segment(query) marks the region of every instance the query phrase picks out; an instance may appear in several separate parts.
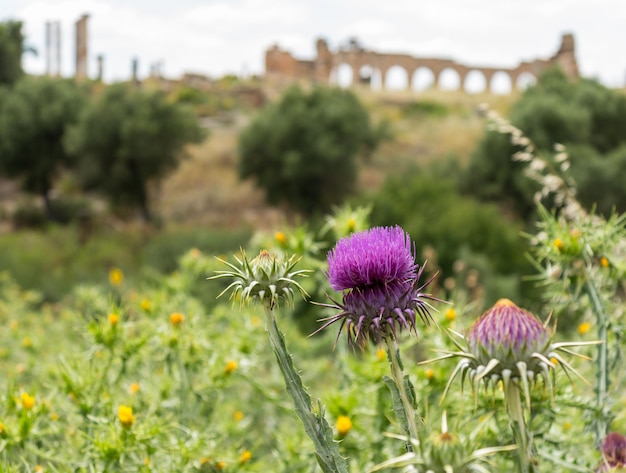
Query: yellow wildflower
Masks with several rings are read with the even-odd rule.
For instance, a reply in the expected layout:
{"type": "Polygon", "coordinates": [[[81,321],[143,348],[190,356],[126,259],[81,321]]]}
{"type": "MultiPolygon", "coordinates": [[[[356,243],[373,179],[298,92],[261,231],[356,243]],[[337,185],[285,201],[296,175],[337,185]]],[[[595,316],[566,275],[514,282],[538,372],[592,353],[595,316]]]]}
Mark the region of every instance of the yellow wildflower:
{"type": "Polygon", "coordinates": [[[430,368],[426,370],[425,374],[427,379],[431,380],[432,379],[435,377],[435,373],[433,369],[431,368],[430,368]]]}
{"type": "Polygon", "coordinates": [[[556,250],[562,251],[564,248],[564,244],[562,240],[558,238],[554,240],[554,246],[558,249],[556,250]]]}
{"type": "Polygon", "coordinates": [[[610,264],[608,259],[604,256],[600,258],[600,265],[604,268],[608,268],[610,264]]]}
{"type": "Polygon", "coordinates": [[[237,362],[233,360],[229,360],[226,364],[224,371],[226,374],[230,374],[237,369],[238,365],[238,363],[237,362]]]}
{"type": "Polygon", "coordinates": [[[578,327],[578,333],[582,335],[583,335],[589,331],[591,327],[591,324],[588,322],[582,322],[578,327]]]}
{"type": "Polygon", "coordinates": [[[337,419],[336,426],[338,434],[343,437],[344,436],[348,434],[348,433],[352,428],[352,423],[351,419],[347,416],[343,415],[340,415],[337,419]]]}
{"type": "Polygon", "coordinates": [[[444,316],[447,321],[451,322],[455,320],[456,318],[456,313],[455,309],[451,308],[448,308],[445,313],[444,316]]]}
{"type": "Polygon", "coordinates": [[[44,468],[40,465],[36,465],[34,469],[34,472],[38,473],[42,473],[44,470],[44,468]]]}
{"type": "Polygon", "coordinates": [[[131,428],[135,421],[135,417],[133,413],[132,407],[126,406],[121,404],[118,409],[118,418],[121,425],[125,428],[131,428]]]}
{"type": "Polygon", "coordinates": [[[354,218],[350,218],[347,223],[347,228],[349,233],[351,233],[354,231],[356,224],[356,222],[354,218]]]}
{"type": "Polygon", "coordinates": [[[566,421],[563,426],[563,428],[566,432],[570,430],[572,426],[572,424],[570,422],[566,421]]]}
{"type": "Polygon", "coordinates": [[[376,356],[379,361],[385,361],[387,357],[386,351],[383,349],[382,348],[378,348],[376,352],[376,356]]]}
{"type": "Polygon", "coordinates": [[[142,299],[141,303],[140,304],[141,309],[145,311],[149,311],[151,308],[151,304],[150,300],[146,299],[142,299]]]}
{"type": "Polygon", "coordinates": [[[217,461],[219,462],[216,462],[215,466],[217,470],[223,470],[226,466],[226,462],[222,461],[217,461]]]}
{"type": "Polygon", "coordinates": [[[245,451],[241,453],[240,458],[240,463],[244,463],[248,462],[251,458],[252,456],[250,451],[249,450],[245,450],[245,451]]]}
{"type": "Polygon", "coordinates": [[[177,312],[170,314],[170,322],[172,326],[176,327],[182,324],[185,318],[183,314],[178,312],[177,312]]]}
{"type": "Polygon", "coordinates": [[[111,326],[115,326],[118,324],[119,320],[119,315],[115,313],[112,313],[108,315],[108,319],[109,323],[111,326]]]}
{"type": "Polygon", "coordinates": [[[554,357],[551,357],[550,360],[554,365],[558,365],[559,363],[558,359],[554,357]]]}
{"type": "Polygon", "coordinates": [[[35,397],[30,395],[26,392],[22,392],[21,395],[21,401],[22,407],[26,410],[30,410],[34,407],[35,401],[35,397]]]}
{"type": "Polygon", "coordinates": [[[124,275],[122,271],[118,268],[114,268],[110,270],[109,275],[109,280],[110,284],[116,287],[121,285],[124,279],[124,275]]]}
{"type": "Polygon", "coordinates": [[[244,413],[241,411],[235,411],[233,414],[233,418],[238,422],[244,419],[244,413]]]}
{"type": "Polygon", "coordinates": [[[277,232],[276,232],[274,237],[277,243],[281,245],[285,245],[287,243],[287,239],[285,234],[283,232],[279,231],[277,232]]]}
{"type": "Polygon", "coordinates": [[[139,383],[135,382],[134,382],[130,385],[129,390],[132,393],[130,394],[135,394],[139,392],[140,391],[140,387],[139,383]]]}
{"type": "Polygon", "coordinates": [[[32,341],[30,337],[27,336],[23,339],[22,344],[25,348],[29,348],[32,347],[32,341]]]}

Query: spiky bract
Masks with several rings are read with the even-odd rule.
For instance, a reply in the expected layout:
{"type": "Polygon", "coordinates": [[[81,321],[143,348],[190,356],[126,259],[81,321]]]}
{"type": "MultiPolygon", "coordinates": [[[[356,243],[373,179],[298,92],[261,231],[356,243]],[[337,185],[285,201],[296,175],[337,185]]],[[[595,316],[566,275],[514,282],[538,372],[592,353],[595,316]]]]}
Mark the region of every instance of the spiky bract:
{"type": "Polygon", "coordinates": [[[233,278],[234,280],[218,297],[231,290],[230,298],[239,299],[242,303],[257,300],[271,308],[278,305],[281,301],[292,305],[295,293],[294,288],[304,297],[308,296],[306,292],[294,278],[304,276],[310,270],[298,270],[294,269],[300,258],[296,258],[295,255],[288,258],[282,258],[271,254],[264,249],[259,255],[250,261],[242,251],[242,259],[236,258],[238,266],[217,258],[231,269],[230,270],[216,271],[217,275],[209,279],[224,278],[233,278]]]}
{"type": "MultiPolygon", "coordinates": [[[[524,393],[528,406],[530,402],[530,387],[541,377],[552,395],[553,388],[551,375],[558,366],[562,367],[567,375],[571,372],[582,378],[578,372],[561,356],[561,351],[580,357],[585,357],[569,350],[569,347],[594,344],[597,342],[580,342],[552,343],[552,332],[531,313],[520,308],[508,299],[501,299],[478,319],[470,330],[465,344],[453,340],[459,351],[447,353],[438,359],[457,357],[462,358],[453,372],[443,395],[445,395],[455,377],[461,372],[463,381],[467,378],[474,387],[480,382],[494,386],[501,380],[506,388],[510,382],[514,382],[524,393]]],[[[450,331],[455,336],[465,339],[461,334],[450,331]]]]}

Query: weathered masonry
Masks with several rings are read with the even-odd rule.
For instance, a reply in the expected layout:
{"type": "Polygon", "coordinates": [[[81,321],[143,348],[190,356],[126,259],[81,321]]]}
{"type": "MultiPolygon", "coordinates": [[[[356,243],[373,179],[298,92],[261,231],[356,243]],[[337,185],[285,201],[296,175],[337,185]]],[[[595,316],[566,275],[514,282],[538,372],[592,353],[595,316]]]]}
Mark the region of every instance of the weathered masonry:
{"type": "Polygon", "coordinates": [[[467,90],[468,78],[481,76],[485,91],[491,91],[495,76],[503,76],[509,80],[511,92],[535,81],[542,70],[557,64],[570,78],[579,78],[579,71],[575,54],[575,43],[573,34],[563,34],[560,47],[554,55],[546,59],[537,59],[530,61],[522,61],[514,68],[472,66],[460,63],[451,59],[416,57],[407,54],[383,53],[365,49],[355,40],[334,52],[330,50],[326,41],[318,38],[316,45],[317,55],[313,60],[297,59],[289,52],[274,45],[266,51],[265,62],[266,78],[284,81],[297,80],[305,80],[324,84],[337,82],[339,69],[348,70],[347,86],[359,83],[386,89],[389,75],[393,69],[404,74],[407,89],[411,89],[418,76],[430,76],[430,87],[441,88],[441,79],[446,74],[456,74],[456,82],[458,90],[467,90]]]}

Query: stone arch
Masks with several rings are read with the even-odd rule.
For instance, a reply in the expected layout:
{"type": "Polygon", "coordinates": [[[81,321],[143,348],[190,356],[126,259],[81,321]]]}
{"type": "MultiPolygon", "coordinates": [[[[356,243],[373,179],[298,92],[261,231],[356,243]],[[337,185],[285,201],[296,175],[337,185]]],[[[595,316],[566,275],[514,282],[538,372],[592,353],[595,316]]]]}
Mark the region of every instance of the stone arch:
{"type": "Polygon", "coordinates": [[[411,86],[412,90],[423,91],[435,87],[436,81],[435,82],[436,77],[434,72],[429,68],[423,66],[418,68],[413,72],[411,80],[411,86]]]}
{"type": "Polygon", "coordinates": [[[504,71],[497,71],[491,79],[490,84],[490,91],[495,94],[507,95],[511,93],[513,88],[513,82],[510,74],[504,71]]]}
{"type": "Polygon", "coordinates": [[[358,72],[358,83],[363,86],[369,88],[373,90],[380,90],[382,86],[382,81],[381,74],[380,70],[374,67],[369,64],[364,64],[366,65],[361,66],[358,72]]]}
{"type": "Polygon", "coordinates": [[[409,88],[409,75],[407,71],[404,67],[398,65],[394,65],[386,70],[384,77],[385,90],[405,90],[409,88]]]}
{"type": "Polygon", "coordinates": [[[463,85],[463,90],[468,93],[482,93],[488,91],[488,79],[482,71],[477,69],[473,69],[466,74],[465,79],[463,85]]]}
{"type": "Polygon", "coordinates": [[[344,62],[339,64],[334,68],[332,73],[333,83],[341,87],[350,87],[354,82],[354,69],[349,63],[344,62]]]}
{"type": "Polygon", "coordinates": [[[461,80],[461,76],[458,71],[450,67],[446,67],[439,73],[437,82],[439,89],[444,90],[458,90],[462,88],[461,80]]]}
{"type": "Polygon", "coordinates": [[[528,72],[523,72],[518,75],[515,81],[515,88],[518,90],[524,90],[529,87],[535,84],[537,79],[532,73],[528,72]]]}

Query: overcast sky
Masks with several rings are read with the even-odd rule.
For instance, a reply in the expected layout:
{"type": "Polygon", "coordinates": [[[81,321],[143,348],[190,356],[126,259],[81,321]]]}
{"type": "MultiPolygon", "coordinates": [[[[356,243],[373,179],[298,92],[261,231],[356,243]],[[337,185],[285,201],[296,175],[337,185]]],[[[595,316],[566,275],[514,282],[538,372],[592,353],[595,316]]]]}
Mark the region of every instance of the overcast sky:
{"type": "Polygon", "coordinates": [[[547,58],[557,51],[562,33],[571,32],[575,35],[578,61],[581,72],[585,77],[595,77],[607,86],[623,86],[626,81],[626,0],[0,0],[0,20],[17,19],[24,21],[27,43],[40,51],[38,56],[27,55],[23,63],[29,73],[43,73],[45,68],[45,21],[60,20],[62,30],[62,70],[65,76],[74,73],[74,23],[84,13],[89,14],[89,75],[96,75],[96,55],[105,56],[105,81],[128,79],[130,75],[132,58],[138,57],[140,77],[148,75],[151,63],[162,62],[163,75],[176,78],[184,72],[197,72],[216,77],[226,74],[263,74],[264,50],[275,43],[304,59],[313,58],[315,38],[325,37],[333,49],[351,37],[357,37],[365,47],[382,52],[402,52],[414,55],[449,58],[468,65],[512,67],[524,59],[547,58]]]}

